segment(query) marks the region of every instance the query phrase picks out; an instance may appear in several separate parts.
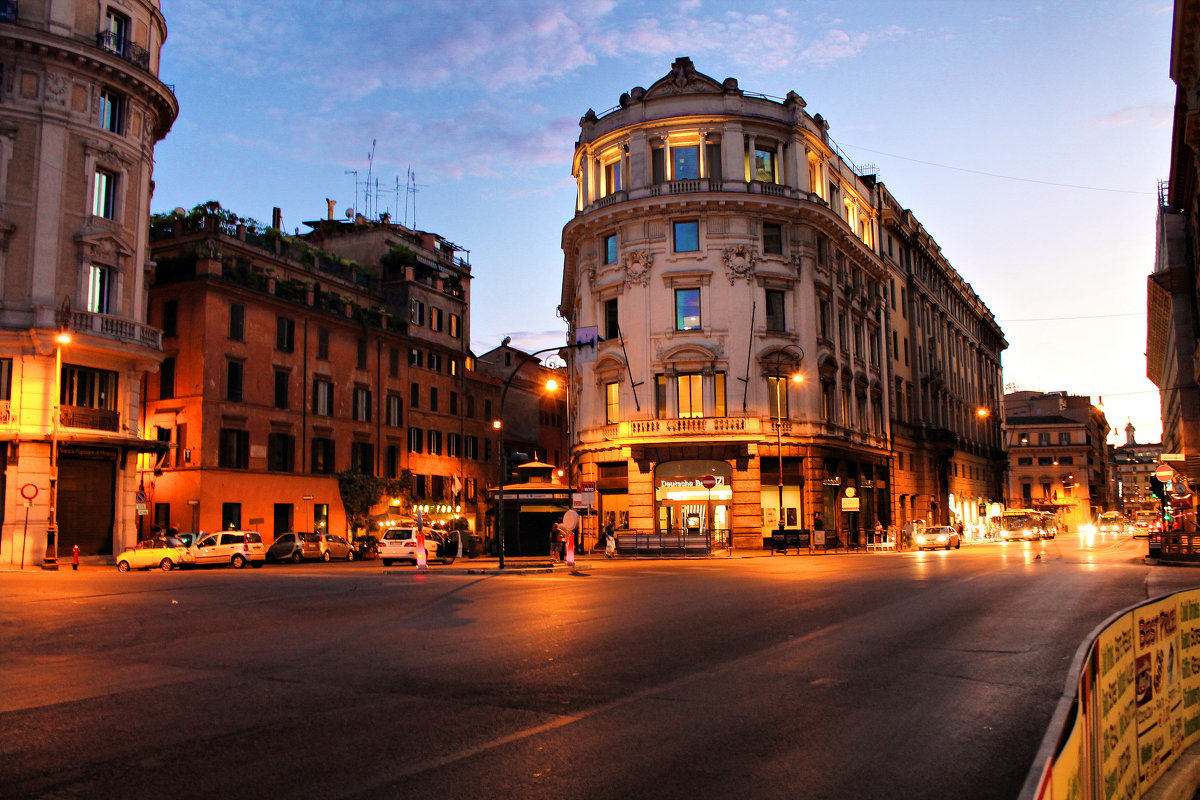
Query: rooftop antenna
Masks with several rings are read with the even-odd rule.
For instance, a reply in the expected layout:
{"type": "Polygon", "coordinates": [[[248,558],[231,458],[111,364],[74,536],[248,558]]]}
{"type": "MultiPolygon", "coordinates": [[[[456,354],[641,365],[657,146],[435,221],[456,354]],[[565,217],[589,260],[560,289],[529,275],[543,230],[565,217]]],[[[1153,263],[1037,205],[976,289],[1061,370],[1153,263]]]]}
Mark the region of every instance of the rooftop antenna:
{"type": "Polygon", "coordinates": [[[416,230],[416,195],[420,188],[426,185],[417,184],[415,173],[410,166],[407,171],[406,186],[405,213],[405,224],[407,224],[408,216],[408,197],[412,196],[412,203],[413,211],[411,229],[416,230]]]}
{"type": "Polygon", "coordinates": [[[359,185],[358,180],[358,170],[350,169],[352,170],[345,170],[343,174],[352,174],[354,177],[354,191],[353,195],[354,199],[352,205],[358,205],[358,189],[359,185]]]}
{"type": "Polygon", "coordinates": [[[366,218],[371,218],[372,214],[370,200],[374,154],[377,140],[373,139],[371,149],[368,155],[368,169],[365,188],[364,186],[364,210],[366,218]]]}

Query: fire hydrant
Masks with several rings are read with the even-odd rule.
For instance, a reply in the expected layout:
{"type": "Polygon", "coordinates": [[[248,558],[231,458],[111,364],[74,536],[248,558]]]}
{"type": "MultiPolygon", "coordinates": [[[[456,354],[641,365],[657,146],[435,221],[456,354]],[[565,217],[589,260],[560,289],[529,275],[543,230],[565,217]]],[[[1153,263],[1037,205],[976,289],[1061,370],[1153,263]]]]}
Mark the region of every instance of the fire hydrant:
{"type": "Polygon", "coordinates": [[[72,565],[72,569],[76,571],[78,570],[79,562],[79,556],[80,550],[77,544],[73,546],[72,565]]]}

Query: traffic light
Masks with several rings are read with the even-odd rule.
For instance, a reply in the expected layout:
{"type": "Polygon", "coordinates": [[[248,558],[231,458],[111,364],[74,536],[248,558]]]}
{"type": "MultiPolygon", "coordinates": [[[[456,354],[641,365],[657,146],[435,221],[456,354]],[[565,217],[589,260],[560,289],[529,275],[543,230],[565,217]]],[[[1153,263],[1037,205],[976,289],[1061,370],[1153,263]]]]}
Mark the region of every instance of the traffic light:
{"type": "Polygon", "coordinates": [[[1165,484],[1154,475],[1149,476],[1150,491],[1153,496],[1161,500],[1165,498],[1165,484]]]}

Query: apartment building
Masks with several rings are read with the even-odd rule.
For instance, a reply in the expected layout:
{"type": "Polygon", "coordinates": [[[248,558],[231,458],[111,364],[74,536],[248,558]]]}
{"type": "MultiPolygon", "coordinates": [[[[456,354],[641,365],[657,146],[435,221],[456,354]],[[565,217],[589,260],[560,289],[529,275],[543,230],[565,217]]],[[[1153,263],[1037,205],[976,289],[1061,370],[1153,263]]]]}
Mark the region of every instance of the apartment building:
{"type": "MultiPolygon", "coordinates": [[[[702,534],[720,545],[757,549],[775,531],[810,532],[841,543],[861,541],[860,532],[896,521],[891,421],[895,418],[890,318],[894,277],[913,313],[940,312],[915,330],[958,333],[927,354],[924,370],[907,375],[921,412],[921,428],[912,430],[905,461],[908,469],[966,471],[962,493],[972,501],[989,496],[995,471],[984,466],[999,445],[995,422],[977,423],[970,402],[986,399],[997,410],[998,362],[1003,338],[978,299],[960,283],[915,277],[922,267],[881,256],[881,189],[874,177],[845,159],[828,136],[829,123],[792,91],[781,101],[740,90],[736,79],[714,80],[680,57],[663,78],[622,95],[612,112],[584,114],[571,169],[577,183],[576,213],[563,230],[564,270],[560,314],[568,321],[573,342],[593,335],[599,341],[596,361],[570,363],[572,458],[582,480],[596,483],[601,516],[622,528],[651,535],[702,534]],[[922,383],[952,363],[957,389],[940,393],[922,383]],[[925,440],[962,428],[970,442],[926,446],[925,440]],[[917,288],[962,294],[933,304],[917,288]],[[966,341],[987,353],[968,369],[975,355],[966,341]]],[[[943,515],[953,506],[947,495],[960,485],[943,476],[940,484],[907,489],[904,512],[943,515]]],[[[892,237],[913,251],[918,245],[903,219],[892,222],[892,237]]]]}
{"type": "Polygon", "coordinates": [[[9,564],[57,566],[57,558],[78,546],[82,554],[112,554],[137,540],[141,454],[160,450],[159,442],[144,440],[141,413],[144,376],[162,361],[160,330],[148,323],[146,296],[150,264],[147,244],[155,144],[166,136],[179,112],[173,90],[159,79],[159,53],[168,32],[158,0],[0,2],[0,284],[0,438],[4,451],[0,512],[0,559],[9,564]]]}
{"type": "Polygon", "coordinates": [[[461,520],[473,531],[484,530],[483,482],[489,474],[491,422],[486,412],[495,393],[495,381],[473,375],[473,361],[466,342],[471,267],[444,238],[384,221],[317,219],[306,236],[286,236],[281,231],[279,210],[267,227],[212,205],[155,218],[153,245],[157,279],[151,291],[151,318],[162,328],[166,359],[147,391],[147,422],[171,450],[146,486],[155,522],[193,530],[241,527],[262,531],[267,542],[283,531],[321,529],[347,533],[336,474],[348,470],[412,483],[390,500],[391,517],[409,517],[419,509],[427,520],[445,523],[461,520]]]}
{"type": "Polygon", "coordinates": [[[1012,508],[1031,508],[1055,513],[1060,523],[1072,531],[1095,520],[1101,512],[1112,507],[1107,451],[1108,423],[1101,409],[1091,404],[1089,397],[1057,392],[1016,391],[1005,394],[1006,434],[1010,462],[1007,491],[1008,506],[1012,508]]]}

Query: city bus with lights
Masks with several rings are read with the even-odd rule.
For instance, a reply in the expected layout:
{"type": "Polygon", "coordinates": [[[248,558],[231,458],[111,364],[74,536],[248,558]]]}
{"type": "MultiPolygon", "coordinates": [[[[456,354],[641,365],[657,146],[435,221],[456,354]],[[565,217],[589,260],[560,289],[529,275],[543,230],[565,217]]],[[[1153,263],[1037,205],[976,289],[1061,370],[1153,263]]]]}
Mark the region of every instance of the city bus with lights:
{"type": "Polygon", "coordinates": [[[1160,512],[1155,510],[1139,510],[1134,513],[1133,521],[1134,527],[1134,533],[1137,535],[1148,535],[1154,533],[1158,533],[1162,531],[1162,516],[1160,512]]]}
{"type": "Polygon", "coordinates": [[[1003,511],[999,518],[999,538],[1003,541],[1014,541],[1019,540],[1030,541],[1045,538],[1052,538],[1055,531],[1047,526],[1054,526],[1053,515],[1030,509],[1014,509],[1003,511]]]}
{"type": "Polygon", "coordinates": [[[1097,528],[1100,533],[1125,533],[1129,531],[1130,521],[1119,512],[1115,511],[1107,511],[1100,513],[1097,524],[1097,528]]]}

